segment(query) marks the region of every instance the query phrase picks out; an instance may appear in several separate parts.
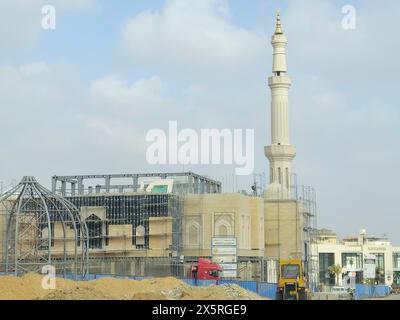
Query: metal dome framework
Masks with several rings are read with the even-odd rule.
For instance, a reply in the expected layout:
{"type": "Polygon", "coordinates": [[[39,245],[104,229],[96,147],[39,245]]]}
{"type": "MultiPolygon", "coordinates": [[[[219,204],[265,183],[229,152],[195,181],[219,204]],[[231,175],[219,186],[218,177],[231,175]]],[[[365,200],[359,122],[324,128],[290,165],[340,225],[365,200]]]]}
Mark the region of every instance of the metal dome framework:
{"type": "Polygon", "coordinates": [[[51,192],[39,184],[34,177],[27,176],[16,186],[4,194],[0,196],[0,216],[3,222],[3,231],[0,235],[2,243],[2,271],[17,275],[29,272],[41,272],[44,266],[54,266],[57,275],[85,276],[88,272],[88,253],[89,247],[88,230],[85,222],[81,221],[79,211],[73,204],[61,197],[51,192]]]}

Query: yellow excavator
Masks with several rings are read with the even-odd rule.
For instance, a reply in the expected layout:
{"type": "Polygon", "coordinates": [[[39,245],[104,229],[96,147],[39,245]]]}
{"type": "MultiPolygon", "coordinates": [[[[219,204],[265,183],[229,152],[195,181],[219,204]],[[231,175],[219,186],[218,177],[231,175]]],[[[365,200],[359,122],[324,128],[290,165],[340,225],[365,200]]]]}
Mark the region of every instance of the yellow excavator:
{"type": "Polygon", "coordinates": [[[290,260],[280,260],[279,265],[279,272],[278,285],[276,295],[276,300],[308,300],[309,295],[309,291],[307,287],[307,282],[304,270],[302,261],[297,259],[292,259],[290,260]]]}

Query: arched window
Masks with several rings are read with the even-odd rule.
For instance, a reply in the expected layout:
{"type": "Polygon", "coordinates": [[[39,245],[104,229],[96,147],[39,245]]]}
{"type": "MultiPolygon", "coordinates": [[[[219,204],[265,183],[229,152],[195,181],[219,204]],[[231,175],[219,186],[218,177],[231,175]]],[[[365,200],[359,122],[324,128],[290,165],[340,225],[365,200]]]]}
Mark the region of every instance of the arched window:
{"type": "Polygon", "coordinates": [[[233,236],[234,234],[234,230],[233,225],[234,227],[234,221],[232,215],[230,214],[219,215],[217,214],[215,218],[214,233],[215,236],[233,236]]]}
{"type": "Polygon", "coordinates": [[[199,237],[199,229],[196,225],[192,224],[189,228],[189,233],[188,237],[189,243],[190,246],[194,246],[199,245],[198,241],[199,237]]]}
{"type": "Polygon", "coordinates": [[[89,240],[89,248],[92,249],[101,249],[103,246],[103,237],[104,239],[103,231],[103,227],[101,219],[97,216],[93,214],[87,218],[86,221],[87,226],[88,230],[89,240]]]}
{"type": "Polygon", "coordinates": [[[186,246],[191,247],[199,247],[201,244],[201,226],[199,222],[194,220],[191,220],[186,223],[186,230],[185,235],[186,233],[186,238],[185,243],[186,241],[186,246]]]}

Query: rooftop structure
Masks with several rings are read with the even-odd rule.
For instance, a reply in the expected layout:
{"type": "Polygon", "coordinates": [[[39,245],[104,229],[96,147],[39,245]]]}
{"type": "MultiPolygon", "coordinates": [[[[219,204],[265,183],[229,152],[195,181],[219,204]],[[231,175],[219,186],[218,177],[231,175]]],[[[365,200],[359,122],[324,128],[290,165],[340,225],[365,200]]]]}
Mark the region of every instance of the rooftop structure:
{"type": "Polygon", "coordinates": [[[147,187],[153,182],[159,180],[173,180],[173,188],[172,193],[181,194],[186,194],[221,193],[221,182],[190,172],[184,172],[180,173],[154,173],[132,174],[114,174],[92,175],[52,176],[52,192],[56,193],[62,196],[71,196],[97,193],[95,194],[106,193],[129,193],[146,192],[147,187]],[[94,185],[85,185],[85,181],[89,183],[94,180],[100,180],[104,183],[97,183],[94,185]],[[121,180],[117,183],[114,183],[115,180],[121,180]],[[124,179],[124,183],[119,182],[124,179]]]}

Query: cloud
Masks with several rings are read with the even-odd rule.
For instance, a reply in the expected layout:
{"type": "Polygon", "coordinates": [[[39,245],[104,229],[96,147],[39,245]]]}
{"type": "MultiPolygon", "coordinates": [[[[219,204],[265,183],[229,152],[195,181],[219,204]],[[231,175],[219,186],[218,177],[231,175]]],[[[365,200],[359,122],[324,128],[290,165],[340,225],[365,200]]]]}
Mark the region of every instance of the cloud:
{"type": "Polygon", "coordinates": [[[167,98],[165,94],[167,90],[166,85],[161,80],[159,76],[154,76],[148,79],[139,80],[131,84],[129,84],[118,76],[116,75],[110,75],[92,82],[90,91],[92,96],[98,104],[99,103],[112,104],[118,106],[128,106],[125,109],[135,110],[153,105],[160,106],[164,101],[167,98]]]}
{"type": "MultiPolygon", "coordinates": [[[[396,209],[386,200],[400,196],[395,184],[399,174],[395,169],[400,161],[400,143],[399,139],[400,113],[398,108],[377,95],[371,94],[375,98],[366,100],[349,96],[328,81],[305,76],[295,83],[290,96],[292,127],[292,141],[296,144],[298,152],[294,164],[299,177],[299,182],[312,185],[317,189],[319,215],[318,220],[320,226],[327,226],[339,231],[342,235],[355,232],[362,227],[369,229],[370,233],[379,234],[383,232],[382,225],[376,225],[377,213],[382,220],[389,221],[396,213],[396,209]]],[[[386,226],[385,232],[396,238],[395,229],[386,226]]]]}
{"type": "MultiPolygon", "coordinates": [[[[111,56],[112,61],[121,61],[124,73],[112,69],[86,83],[81,79],[79,69],[66,63],[51,63],[27,59],[27,63],[0,65],[0,100],[3,138],[1,144],[2,155],[0,165],[3,169],[2,179],[19,178],[24,174],[36,175],[47,184],[52,174],[84,174],[106,172],[181,170],[183,168],[148,167],[145,160],[145,133],[152,128],[167,129],[169,120],[178,120],[179,129],[224,128],[254,128],[256,136],[256,171],[267,171],[268,163],[262,147],[270,142],[269,112],[270,96],[265,79],[271,72],[270,29],[265,35],[236,23],[228,1],[216,0],[193,1],[183,0],[170,0],[160,9],[143,11],[128,21],[120,31],[118,48],[123,58],[111,56]]],[[[317,189],[320,226],[328,226],[346,233],[365,227],[376,233],[385,228],[391,237],[397,233],[395,220],[398,213],[390,200],[400,197],[396,182],[400,178],[396,168],[400,160],[400,118],[397,93],[399,66],[399,41],[396,33],[400,22],[396,17],[399,6],[396,1],[391,8],[369,1],[356,5],[358,22],[356,31],[345,31],[340,26],[342,16],[341,8],[332,1],[318,2],[305,0],[289,2],[287,10],[282,12],[283,27],[289,38],[288,55],[289,72],[293,79],[290,97],[292,140],[299,151],[294,163],[301,183],[314,185],[317,189]],[[392,227],[384,226],[382,221],[393,221],[392,227]]],[[[34,47],[40,37],[41,1],[3,0],[0,4],[0,50],[15,52],[34,47]]],[[[227,191],[250,188],[252,176],[239,184],[232,175],[234,168],[223,166],[186,168],[223,178],[227,191]]],[[[55,3],[60,12],[88,10],[96,5],[96,1],[71,1],[63,0],[55,3]]]]}
{"type": "Polygon", "coordinates": [[[355,86],[365,82],[379,86],[385,84],[372,78],[373,74],[382,76],[387,80],[396,80],[397,75],[400,71],[400,64],[396,62],[400,53],[400,40],[396,33],[399,28],[400,2],[388,0],[384,5],[375,1],[366,0],[354,5],[357,17],[355,30],[344,30],[341,25],[343,17],[342,7],[332,1],[317,1],[305,0],[303,1],[291,1],[286,12],[282,16],[284,28],[289,37],[289,50],[291,71],[295,69],[303,73],[312,74],[318,72],[327,75],[332,79],[355,86]]]}
{"type": "Polygon", "coordinates": [[[216,75],[223,70],[230,73],[243,71],[265,52],[265,40],[262,36],[235,25],[229,20],[229,7],[227,1],[219,0],[191,1],[187,0],[169,0],[161,11],[148,10],[137,15],[126,23],[121,33],[120,50],[126,61],[135,67],[166,70],[175,74],[179,73],[187,77],[202,75],[212,72],[216,75]]]}

